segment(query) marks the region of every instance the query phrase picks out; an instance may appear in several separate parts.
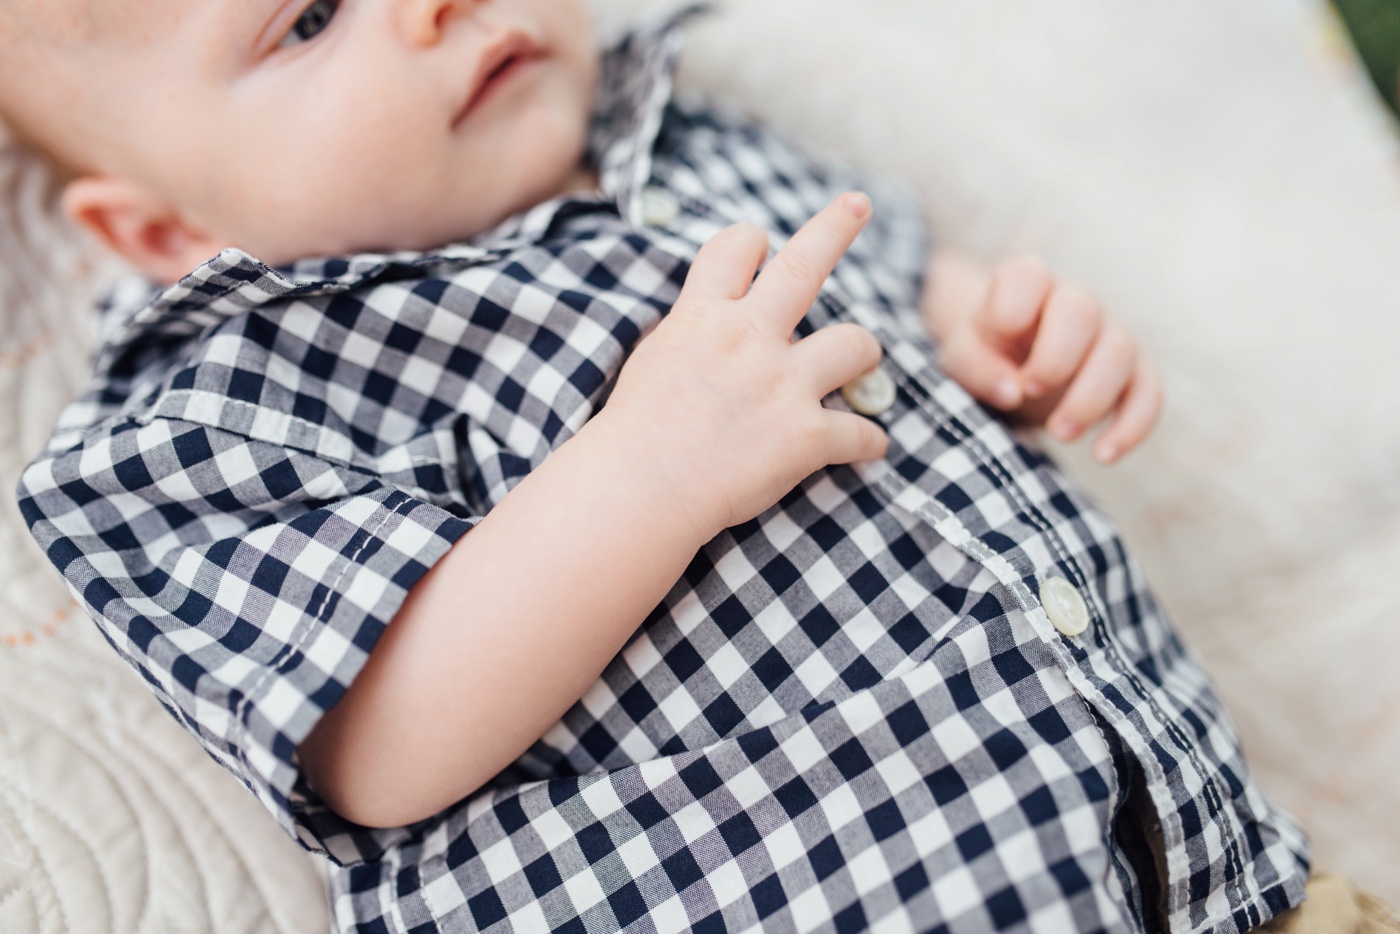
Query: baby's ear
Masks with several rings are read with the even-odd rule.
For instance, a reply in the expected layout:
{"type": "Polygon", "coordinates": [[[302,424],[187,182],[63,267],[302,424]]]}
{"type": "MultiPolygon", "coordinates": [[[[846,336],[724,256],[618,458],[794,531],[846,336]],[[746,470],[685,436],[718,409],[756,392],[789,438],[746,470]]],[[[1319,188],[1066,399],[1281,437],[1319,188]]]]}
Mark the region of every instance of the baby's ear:
{"type": "Polygon", "coordinates": [[[135,183],[120,178],[101,176],[83,176],[68,183],[62,197],[63,209],[75,222],[158,283],[174,283],[220,251],[222,245],[202,229],[192,225],[172,206],[135,183]]]}

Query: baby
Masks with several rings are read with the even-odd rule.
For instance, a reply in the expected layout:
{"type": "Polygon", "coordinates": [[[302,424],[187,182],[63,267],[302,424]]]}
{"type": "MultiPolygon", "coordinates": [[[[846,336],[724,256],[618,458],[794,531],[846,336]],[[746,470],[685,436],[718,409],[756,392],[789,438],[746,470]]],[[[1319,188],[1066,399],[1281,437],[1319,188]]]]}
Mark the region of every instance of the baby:
{"type": "Polygon", "coordinates": [[[1026,258],[986,274],[968,260],[927,252],[917,212],[900,190],[858,180],[727,111],[670,92],[680,16],[638,28],[599,56],[583,0],[0,0],[0,111],[69,174],[64,209],[159,287],[122,291],[108,304],[94,385],[66,414],[18,492],[32,532],[110,640],[214,758],[238,775],[301,844],[330,856],[334,916],[341,930],[982,930],[1247,931],[1300,901],[1308,872],[1301,834],[1258,793],[1221,706],[1107,523],[1050,464],[973,399],[1069,440],[1107,420],[1093,450],[1112,462],[1146,437],[1159,409],[1159,381],[1130,337],[1093,299],[1026,258]]]}

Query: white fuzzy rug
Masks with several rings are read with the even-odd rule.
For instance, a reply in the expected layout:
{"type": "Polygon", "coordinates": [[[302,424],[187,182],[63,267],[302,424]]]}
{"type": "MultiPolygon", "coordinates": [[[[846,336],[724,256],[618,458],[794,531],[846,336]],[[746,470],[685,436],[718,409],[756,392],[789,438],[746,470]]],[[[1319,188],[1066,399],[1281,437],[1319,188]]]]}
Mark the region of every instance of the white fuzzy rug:
{"type": "MultiPolygon", "coordinates": [[[[1233,709],[1265,787],[1299,814],[1314,836],[1319,864],[1336,868],[1400,904],[1400,627],[1389,583],[1400,567],[1399,368],[1392,362],[1400,337],[1400,143],[1317,0],[1188,0],[1152,6],[1091,0],[734,0],[695,32],[682,80],[734,99],[769,121],[866,165],[901,173],[922,191],[939,236],[990,257],[1029,249],[1102,294],[1151,346],[1169,379],[1169,413],[1149,447],[1112,472],[1095,469],[1074,451],[1065,458],[1115,513],[1233,709]]],[[[323,931],[326,917],[316,868],[285,841],[236,783],[200,754],[75,610],[48,564],[31,546],[9,494],[0,497],[0,932],[323,931]]],[[[50,194],[43,175],[0,142],[0,489],[7,490],[85,374],[86,301],[97,267],[46,212],[50,194]]],[[[608,21],[657,4],[645,0],[597,0],[608,21]]]]}

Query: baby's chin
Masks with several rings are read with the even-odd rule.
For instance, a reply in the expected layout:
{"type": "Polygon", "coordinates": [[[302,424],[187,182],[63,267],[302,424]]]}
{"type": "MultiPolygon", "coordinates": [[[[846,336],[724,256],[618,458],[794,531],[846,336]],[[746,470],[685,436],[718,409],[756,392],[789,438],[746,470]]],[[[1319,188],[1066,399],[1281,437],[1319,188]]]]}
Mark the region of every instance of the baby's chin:
{"type": "Polygon", "coordinates": [[[382,212],[362,219],[346,218],[335,225],[300,231],[285,228],[265,231],[263,236],[253,236],[233,245],[269,265],[284,266],[302,260],[339,256],[407,252],[427,252],[452,244],[470,241],[496,228],[508,219],[547,201],[567,194],[596,192],[599,184],[596,170],[585,164],[579,164],[563,178],[497,205],[489,211],[471,210],[429,216],[428,212],[414,212],[397,223],[382,212]]]}
{"type": "Polygon", "coordinates": [[[435,223],[400,224],[386,225],[383,215],[374,218],[375,223],[356,225],[351,219],[340,229],[327,229],[308,231],[298,237],[297,232],[284,229],[228,242],[232,246],[273,267],[286,266],[299,261],[362,254],[387,254],[405,252],[428,252],[455,243],[466,242],[496,227],[511,214],[505,214],[498,219],[477,217],[441,218],[435,223]]]}

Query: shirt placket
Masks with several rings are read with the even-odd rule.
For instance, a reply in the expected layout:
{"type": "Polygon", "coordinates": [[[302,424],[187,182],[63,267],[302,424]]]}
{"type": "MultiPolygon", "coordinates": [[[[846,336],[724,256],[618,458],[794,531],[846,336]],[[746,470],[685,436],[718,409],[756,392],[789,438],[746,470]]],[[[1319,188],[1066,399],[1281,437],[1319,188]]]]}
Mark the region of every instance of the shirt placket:
{"type": "MultiPolygon", "coordinates": [[[[1185,834],[1163,769],[1144,734],[1168,736],[1178,768],[1193,770],[1204,795],[1213,795],[1219,812],[1226,813],[1222,798],[1190,742],[1179,735],[1170,718],[1136,677],[1105,622],[1109,616],[1087,573],[1013,469],[941,400],[940,395],[964,392],[949,380],[932,375],[928,347],[917,345],[897,329],[892,313],[852,300],[833,278],[824,285],[821,297],[798,331],[803,334],[834,321],[852,321],[878,336],[886,352],[880,368],[894,388],[892,404],[884,411],[863,411],[889,430],[900,415],[912,415],[960,440],[953,445],[987,474],[998,477],[1003,509],[1028,517],[1036,531],[1008,548],[991,536],[974,534],[956,513],[925,487],[902,478],[887,459],[854,466],[871,488],[888,504],[930,525],[934,531],[996,577],[1012,596],[1040,641],[1048,645],[1071,686],[1111,727],[1144,768],[1155,807],[1162,819],[1171,887],[1185,886],[1190,870],[1184,848],[1185,834]],[[1105,695],[1118,690],[1145,724],[1141,729],[1105,695]]],[[[656,248],[691,261],[698,247],[731,221],[716,215],[710,205],[691,204],[668,191],[661,180],[653,179],[652,191],[668,193],[680,209],[643,227],[656,248]]],[[[851,410],[839,392],[826,400],[828,406],[851,410]]],[[[1016,446],[1007,432],[997,429],[1007,451],[1016,446]]]]}
{"type": "MultiPolygon", "coordinates": [[[[880,365],[893,384],[895,401],[881,413],[864,412],[888,429],[915,407],[932,425],[962,439],[957,447],[985,473],[999,477],[1004,509],[1028,517],[1037,531],[1012,549],[972,532],[956,513],[922,485],[908,481],[893,468],[889,458],[854,466],[871,488],[891,506],[927,523],[944,539],[991,572],[1017,602],[1039,639],[1048,646],[1077,694],[1108,722],[1145,771],[1148,791],[1162,823],[1170,892],[1184,892],[1192,870],[1185,850],[1186,834],[1167,777],[1148,737],[1161,737],[1179,773],[1178,782],[1199,786],[1198,803],[1226,824],[1221,843],[1230,850],[1238,849],[1239,832],[1227,800],[1194,745],[1137,676],[1107,626],[1108,612],[1081,563],[1007,463],[987,450],[978,435],[938,400],[941,393],[962,391],[931,376],[927,348],[915,346],[886,325],[883,313],[848,300],[829,283],[822,303],[833,320],[854,321],[877,335],[887,351],[880,365]],[[1145,724],[1140,728],[1106,694],[1117,690],[1145,724]]],[[[827,401],[829,406],[850,409],[838,394],[827,401]]],[[[1172,930],[1185,920],[1179,911],[1172,930]]],[[[1238,873],[1235,886],[1243,884],[1244,872],[1238,873]]],[[[1243,869],[1235,856],[1234,869],[1243,869]]]]}

